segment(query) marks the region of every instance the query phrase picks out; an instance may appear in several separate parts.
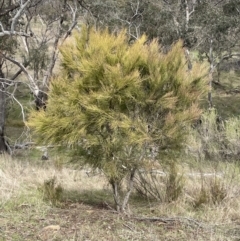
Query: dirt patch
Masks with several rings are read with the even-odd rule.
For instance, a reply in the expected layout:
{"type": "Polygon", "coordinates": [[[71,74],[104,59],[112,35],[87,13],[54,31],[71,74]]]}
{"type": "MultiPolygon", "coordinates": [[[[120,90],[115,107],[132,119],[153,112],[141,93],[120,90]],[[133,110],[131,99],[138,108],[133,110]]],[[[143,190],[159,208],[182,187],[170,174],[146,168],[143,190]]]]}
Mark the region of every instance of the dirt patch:
{"type": "Polygon", "coordinates": [[[216,228],[206,227],[202,227],[186,222],[180,219],[160,219],[148,218],[140,220],[133,215],[130,216],[118,214],[109,208],[104,204],[99,204],[99,206],[93,206],[80,203],[67,202],[60,208],[52,207],[45,211],[46,213],[42,215],[31,207],[21,207],[21,210],[18,210],[18,217],[12,213],[4,215],[0,217],[1,230],[0,235],[0,240],[16,240],[20,241],[45,240],[68,240],[101,241],[136,240],[186,240],[207,240],[211,234],[212,240],[235,240],[228,237],[224,237],[222,230],[220,233],[216,228]]]}

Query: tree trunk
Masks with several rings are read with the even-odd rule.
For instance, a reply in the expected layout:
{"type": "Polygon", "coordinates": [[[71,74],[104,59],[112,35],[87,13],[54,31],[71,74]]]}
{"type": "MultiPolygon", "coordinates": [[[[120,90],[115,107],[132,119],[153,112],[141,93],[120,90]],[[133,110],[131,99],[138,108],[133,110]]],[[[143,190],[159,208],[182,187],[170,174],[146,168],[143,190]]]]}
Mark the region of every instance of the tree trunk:
{"type": "Polygon", "coordinates": [[[47,95],[45,92],[41,91],[39,91],[37,96],[35,95],[34,94],[35,100],[36,110],[39,110],[44,109],[45,111],[46,107],[47,95]]]}
{"type": "MultiPolygon", "coordinates": [[[[5,113],[6,107],[6,100],[5,87],[5,83],[2,81],[0,81],[0,153],[6,152],[8,151],[8,147],[7,143],[5,139],[4,131],[5,123],[6,111],[5,113]]],[[[0,67],[0,78],[4,78],[4,75],[2,71],[1,66],[0,67]]]]}
{"type": "Polygon", "coordinates": [[[133,169],[130,174],[128,185],[128,189],[126,194],[123,200],[122,207],[121,205],[121,210],[122,212],[126,212],[126,210],[129,200],[131,194],[133,189],[133,183],[135,175],[136,169],[133,169]]]}
{"type": "Polygon", "coordinates": [[[113,194],[114,198],[116,211],[119,212],[121,211],[121,203],[119,190],[120,188],[120,183],[117,181],[113,179],[109,181],[111,182],[110,183],[111,185],[113,190],[113,194]]]}
{"type": "Polygon", "coordinates": [[[133,181],[135,176],[136,170],[137,169],[132,169],[134,170],[131,170],[128,182],[128,185],[126,193],[122,193],[122,196],[120,193],[120,185],[121,187],[119,180],[110,180],[110,184],[112,185],[114,199],[116,207],[116,210],[117,212],[126,213],[129,211],[127,210],[129,199],[133,189],[133,181]]]}
{"type": "Polygon", "coordinates": [[[208,98],[209,108],[212,108],[213,107],[212,94],[212,90],[213,74],[214,69],[213,50],[213,41],[211,38],[210,42],[209,57],[210,68],[209,75],[209,87],[208,98]]]}

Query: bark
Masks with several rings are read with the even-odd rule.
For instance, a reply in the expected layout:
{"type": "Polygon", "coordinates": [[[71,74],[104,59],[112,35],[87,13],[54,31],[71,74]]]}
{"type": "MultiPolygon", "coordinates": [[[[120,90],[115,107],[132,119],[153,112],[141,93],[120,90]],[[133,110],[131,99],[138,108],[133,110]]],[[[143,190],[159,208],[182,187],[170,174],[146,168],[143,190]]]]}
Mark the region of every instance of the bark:
{"type": "Polygon", "coordinates": [[[128,189],[123,201],[121,209],[122,212],[126,212],[126,210],[129,200],[131,194],[133,189],[133,183],[135,175],[136,169],[133,169],[131,172],[128,185],[128,189]]]}
{"type": "Polygon", "coordinates": [[[136,171],[136,169],[133,169],[130,174],[130,176],[128,182],[128,189],[126,193],[121,195],[120,192],[120,185],[121,187],[119,180],[110,180],[110,184],[112,185],[113,190],[113,194],[116,207],[116,211],[119,212],[123,213],[127,213],[127,210],[129,199],[133,189],[133,183],[136,171]]]}
{"type": "Polygon", "coordinates": [[[212,94],[212,87],[213,75],[214,67],[213,52],[213,48],[212,43],[213,45],[213,41],[211,38],[210,43],[209,58],[210,67],[209,76],[209,89],[208,96],[209,108],[212,108],[213,107],[212,94]]]}
{"type": "Polygon", "coordinates": [[[39,90],[38,95],[34,95],[35,99],[36,110],[44,109],[45,111],[46,107],[47,95],[45,92],[41,91],[40,92],[39,90]]]}
{"type": "MultiPolygon", "coordinates": [[[[6,152],[8,151],[8,147],[7,143],[5,139],[5,135],[4,131],[5,123],[6,111],[5,113],[6,107],[6,101],[5,86],[4,82],[0,81],[0,153],[6,152]]],[[[0,66],[0,78],[4,78],[4,75],[1,68],[1,64],[0,66]]]]}
{"type": "Polygon", "coordinates": [[[113,194],[116,207],[116,211],[119,212],[121,211],[121,203],[119,191],[120,185],[121,184],[117,181],[112,179],[111,181],[110,179],[110,183],[111,185],[113,190],[113,194]]]}

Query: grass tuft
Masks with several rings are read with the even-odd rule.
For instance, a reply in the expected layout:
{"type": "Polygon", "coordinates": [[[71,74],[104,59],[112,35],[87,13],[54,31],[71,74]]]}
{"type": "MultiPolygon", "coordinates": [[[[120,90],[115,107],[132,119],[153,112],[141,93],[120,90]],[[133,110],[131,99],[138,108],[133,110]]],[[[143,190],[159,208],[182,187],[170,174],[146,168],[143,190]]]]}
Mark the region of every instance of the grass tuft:
{"type": "Polygon", "coordinates": [[[63,189],[61,185],[56,181],[56,177],[55,176],[49,179],[44,181],[44,183],[40,186],[38,190],[43,194],[43,199],[46,201],[50,201],[50,203],[54,206],[59,206],[60,204],[63,192],[63,189]]]}

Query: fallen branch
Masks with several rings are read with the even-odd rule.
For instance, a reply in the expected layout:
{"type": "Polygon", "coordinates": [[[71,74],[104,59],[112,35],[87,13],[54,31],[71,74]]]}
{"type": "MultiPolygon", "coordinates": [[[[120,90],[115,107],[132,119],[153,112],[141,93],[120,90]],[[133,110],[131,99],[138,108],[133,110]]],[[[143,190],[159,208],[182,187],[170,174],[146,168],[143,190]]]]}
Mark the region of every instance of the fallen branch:
{"type": "Polygon", "coordinates": [[[123,226],[124,226],[131,230],[132,231],[136,231],[128,225],[124,223],[123,222],[123,226]]]}
{"type": "Polygon", "coordinates": [[[188,224],[189,226],[201,228],[209,228],[209,225],[204,224],[194,219],[186,217],[171,217],[167,218],[155,217],[134,217],[135,220],[142,221],[159,222],[167,223],[171,222],[178,222],[188,224]]]}
{"type": "Polygon", "coordinates": [[[16,144],[12,146],[11,147],[11,148],[16,149],[25,149],[33,146],[34,145],[36,144],[33,142],[26,142],[28,143],[16,144]]]}
{"type": "Polygon", "coordinates": [[[107,207],[109,209],[114,213],[118,213],[115,209],[110,206],[107,202],[104,202],[104,203],[107,207]]]}

